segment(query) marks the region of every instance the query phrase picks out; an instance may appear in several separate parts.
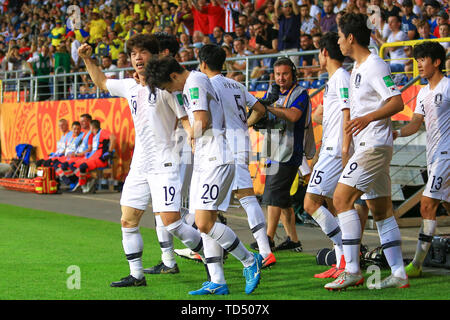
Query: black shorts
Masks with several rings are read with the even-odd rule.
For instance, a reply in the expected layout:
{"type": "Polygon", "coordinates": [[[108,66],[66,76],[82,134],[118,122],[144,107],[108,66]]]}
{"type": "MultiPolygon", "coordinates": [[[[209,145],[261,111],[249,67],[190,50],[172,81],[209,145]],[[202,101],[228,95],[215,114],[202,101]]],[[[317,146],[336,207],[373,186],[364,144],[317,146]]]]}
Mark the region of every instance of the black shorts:
{"type": "Polygon", "coordinates": [[[286,165],[282,163],[278,163],[279,169],[276,174],[268,175],[266,177],[264,192],[262,199],[262,203],[266,205],[274,206],[282,208],[288,208],[292,206],[292,203],[290,194],[290,190],[298,171],[298,166],[286,165]]]}

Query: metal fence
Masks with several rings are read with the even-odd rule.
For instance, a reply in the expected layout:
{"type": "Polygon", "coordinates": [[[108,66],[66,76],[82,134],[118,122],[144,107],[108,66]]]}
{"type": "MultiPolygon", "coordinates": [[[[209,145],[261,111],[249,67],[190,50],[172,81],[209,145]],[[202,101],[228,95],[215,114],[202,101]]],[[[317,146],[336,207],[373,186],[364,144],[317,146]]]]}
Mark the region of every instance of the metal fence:
{"type": "MultiPolygon", "coordinates": [[[[58,70],[54,74],[45,76],[22,76],[26,70],[0,72],[1,90],[0,102],[3,102],[5,92],[16,92],[16,98],[17,102],[21,102],[21,93],[25,102],[48,100],[83,99],[86,98],[104,98],[111,97],[108,92],[103,92],[93,84],[89,76],[88,72],[62,73],[58,70]]],[[[270,81],[270,75],[274,69],[271,66],[276,59],[280,57],[293,57],[318,56],[320,50],[310,50],[306,51],[292,52],[227,58],[226,63],[231,64],[236,61],[243,61],[246,63],[245,70],[230,70],[243,73],[244,79],[243,83],[251,91],[266,91],[270,81]],[[263,74],[256,78],[252,78],[251,75],[257,65],[266,59],[273,61],[265,70],[263,74]]],[[[322,72],[322,75],[308,78],[297,78],[304,87],[321,89],[325,86],[325,82],[327,78],[327,74],[322,72]]],[[[126,78],[131,76],[134,68],[119,68],[102,72],[106,73],[116,73],[118,77],[126,78]]],[[[196,68],[198,61],[190,61],[181,63],[183,65],[190,68],[196,68]]],[[[301,66],[298,69],[299,73],[312,67],[311,66],[305,67],[301,66]]],[[[378,50],[375,46],[370,49],[375,49],[378,55],[378,50]]],[[[318,66],[312,66],[317,70],[318,66]]],[[[228,73],[224,69],[224,74],[228,73]]]]}

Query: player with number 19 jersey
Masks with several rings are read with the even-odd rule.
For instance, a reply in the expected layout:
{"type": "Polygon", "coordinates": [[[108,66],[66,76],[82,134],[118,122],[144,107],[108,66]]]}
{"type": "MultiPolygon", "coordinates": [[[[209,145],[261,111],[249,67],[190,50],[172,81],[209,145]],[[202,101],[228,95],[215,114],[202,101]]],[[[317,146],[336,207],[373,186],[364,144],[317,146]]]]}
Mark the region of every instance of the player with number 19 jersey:
{"type": "Polygon", "coordinates": [[[180,191],[181,183],[179,176],[179,158],[175,146],[175,127],[177,120],[186,116],[185,112],[178,102],[175,96],[166,91],[157,89],[155,94],[150,94],[149,88],[136,83],[135,79],[128,79],[120,80],[108,79],[106,85],[111,95],[127,98],[133,118],[135,130],[135,148],[130,169],[123,188],[120,204],[126,206],[141,210],[145,210],[149,202],[151,193],[153,212],[179,211],[181,203],[180,191]]]}
{"type": "Polygon", "coordinates": [[[423,195],[432,198],[450,202],[450,127],[450,96],[449,92],[450,86],[450,80],[444,76],[435,88],[431,90],[428,84],[421,89],[416,97],[417,104],[414,112],[424,116],[427,138],[426,150],[427,152],[427,162],[428,180],[423,195]]]}
{"type": "Polygon", "coordinates": [[[318,161],[314,167],[312,175],[306,192],[332,198],[335,189],[342,171],[342,159],[341,154],[343,138],[343,109],[350,109],[349,96],[349,91],[348,93],[350,74],[341,66],[332,76],[328,81],[325,90],[323,100],[322,145],[318,161]]]}
{"type": "MultiPolygon", "coordinates": [[[[339,182],[350,186],[364,192],[361,199],[372,199],[391,196],[391,183],[389,169],[393,151],[393,140],[392,127],[390,118],[370,122],[358,135],[353,136],[354,148],[354,154],[349,160],[340,177],[339,182]]],[[[349,95],[351,119],[358,118],[382,108],[388,98],[401,94],[392,79],[389,65],[378,56],[372,53],[359,65],[354,64],[350,79],[349,95]]]]}

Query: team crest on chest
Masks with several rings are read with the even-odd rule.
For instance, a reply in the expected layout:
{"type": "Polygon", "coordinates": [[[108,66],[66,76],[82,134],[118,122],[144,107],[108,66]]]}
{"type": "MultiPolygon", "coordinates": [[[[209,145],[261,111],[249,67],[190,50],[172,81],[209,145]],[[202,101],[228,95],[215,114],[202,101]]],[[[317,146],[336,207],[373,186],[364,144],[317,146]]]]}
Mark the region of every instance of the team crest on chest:
{"type": "Polygon", "coordinates": [[[148,98],[148,102],[151,104],[157,103],[156,102],[156,94],[152,93],[150,93],[148,98]]]}
{"type": "Polygon", "coordinates": [[[441,93],[439,93],[435,95],[434,100],[435,105],[439,106],[442,103],[443,97],[441,93]]]}
{"type": "Polygon", "coordinates": [[[355,77],[355,83],[354,81],[355,88],[359,88],[360,87],[361,79],[361,74],[359,73],[357,73],[355,77]]]}

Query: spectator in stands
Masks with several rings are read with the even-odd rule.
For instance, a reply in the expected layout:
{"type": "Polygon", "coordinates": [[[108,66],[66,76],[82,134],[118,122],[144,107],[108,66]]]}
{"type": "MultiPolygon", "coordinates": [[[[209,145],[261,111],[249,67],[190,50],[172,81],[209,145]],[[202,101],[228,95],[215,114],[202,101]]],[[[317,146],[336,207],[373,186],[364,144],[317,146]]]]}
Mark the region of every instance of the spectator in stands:
{"type": "Polygon", "coordinates": [[[347,3],[342,0],[333,0],[334,7],[333,10],[334,13],[337,14],[342,11],[346,8],[347,3]]]}
{"type": "MultiPolygon", "coordinates": [[[[246,71],[246,67],[247,65],[246,60],[238,60],[233,62],[233,69],[236,73],[233,77],[234,80],[240,82],[244,82],[246,78],[245,71],[246,71]]],[[[253,54],[249,51],[245,49],[245,43],[244,39],[240,38],[236,38],[233,43],[234,50],[236,53],[235,57],[243,57],[248,56],[253,54]]]]}
{"type": "Polygon", "coordinates": [[[272,25],[264,25],[259,19],[255,25],[254,23],[254,28],[256,35],[256,49],[255,54],[272,54],[278,52],[278,32],[272,28],[272,25]]]}
{"type": "Polygon", "coordinates": [[[91,191],[94,185],[95,180],[90,179],[88,184],[88,173],[94,169],[106,167],[114,149],[116,140],[115,135],[106,130],[101,128],[100,122],[97,120],[92,120],[90,125],[93,136],[93,147],[91,152],[87,154],[83,158],[73,161],[68,162],[69,166],[73,171],[72,175],[66,176],[70,181],[74,181],[74,175],[76,178],[77,183],[71,190],[72,192],[77,190],[81,186],[83,193],[87,193],[91,191]]]}
{"type": "Polygon", "coordinates": [[[210,35],[213,34],[214,28],[217,26],[221,28],[223,31],[225,28],[225,10],[223,4],[223,0],[210,0],[210,3],[206,5],[206,8],[208,20],[208,32],[204,34],[210,35]]]}
{"type": "Polygon", "coordinates": [[[189,35],[186,33],[181,33],[179,36],[180,47],[185,49],[189,49],[191,47],[192,43],[191,43],[189,35]]]}
{"type": "MultiPolygon", "coordinates": [[[[15,45],[13,46],[11,45],[12,41],[10,41],[10,44],[9,49],[6,55],[6,59],[8,63],[8,70],[19,71],[22,69],[22,64],[24,60],[22,56],[19,53],[19,47],[15,45]]],[[[18,77],[22,77],[22,72],[17,72],[18,77]]]]}
{"type": "Polygon", "coordinates": [[[422,19],[418,21],[416,25],[418,30],[419,35],[419,39],[430,39],[437,38],[432,34],[431,33],[431,29],[429,24],[427,20],[426,19],[422,19]]]}
{"type": "Polygon", "coordinates": [[[416,38],[418,34],[417,29],[415,25],[415,21],[419,18],[413,12],[413,4],[412,0],[404,0],[402,4],[402,31],[408,35],[409,40],[412,40],[416,38]]]}
{"type": "Polygon", "coordinates": [[[333,4],[332,0],[324,0],[323,3],[324,16],[322,17],[320,22],[320,26],[322,33],[331,32],[329,31],[336,32],[337,32],[336,14],[333,11],[333,4]]]}
{"type": "Polygon", "coordinates": [[[124,43],[118,36],[116,31],[110,31],[108,34],[108,41],[109,53],[111,57],[113,63],[117,63],[117,62],[120,52],[123,52],[124,48],[124,43]]]}
{"type": "Polygon", "coordinates": [[[51,41],[51,45],[56,48],[58,48],[65,34],[65,29],[62,25],[62,23],[60,19],[56,20],[56,25],[51,31],[49,37],[49,38],[53,39],[51,41]]]}
{"type": "MultiPolygon", "coordinates": [[[[403,59],[407,57],[403,47],[386,47],[386,53],[389,53],[391,59],[390,64],[391,72],[393,73],[404,72],[404,66],[407,61],[403,59]]],[[[408,41],[409,37],[401,29],[401,17],[394,15],[388,16],[388,24],[392,32],[389,36],[386,42],[389,43],[404,41],[408,41]]]]}
{"type": "Polygon", "coordinates": [[[224,42],[223,44],[224,44],[231,48],[233,47],[234,38],[233,37],[230,33],[225,33],[223,38],[224,42]]]}
{"type": "Polygon", "coordinates": [[[219,26],[215,26],[213,29],[213,33],[209,36],[210,39],[212,44],[215,44],[221,46],[223,43],[223,36],[224,32],[223,28],[219,26]]]}
{"type": "Polygon", "coordinates": [[[100,12],[98,8],[94,8],[91,13],[91,18],[88,24],[87,30],[90,34],[89,41],[90,44],[96,44],[98,39],[101,39],[105,33],[107,29],[107,25],[105,21],[100,16],[100,12]]]}
{"type": "Polygon", "coordinates": [[[7,59],[5,59],[6,56],[4,51],[0,49],[0,72],[4,72],[7,71],[7,59]]]}
{"type": "Polygon", "coordinates": [[[206,5],[206,1],[204,0],[188,0],[188,3],[192,13],[194,19],[194,33],[196,32],[195,31],[199,31],[204,34],[204,35],[209,33],[209,22],[207,10],[206,5]]]}
{"type": "Polygon", "coordinates": [[[227,0],[225,3],[225,26],[224,31],[227,33],[231,33],[235,32],[235,26],[237,22],[235,18],[237,16],[242,12],[242,4],[240,0],[227,0]]]}
{"type": "MultiPolygon", "coordinates": [[[[126,53],[122,51],[119,54],[117,62],[117,68],[123,69],[121,68],[127,68],[131,67],[131,63],[128,61],[128,57],[126,53]]],[[[118,78],[121,79],[132,77],[132,75],[131,71],[120,71],[118,74],[118,78]]]]}
{"type": "Polygon", "coordinates": [[[97,39],[97,43],[95,49],[95,54],[97,57],[99,59],[104,56],[109,55],[109,47],[108,43],[109,43],[108,37],[105,33],[100,39],[97,39]]]}
{"type": "Polygon", "coordinates": [[[80,66],[82,62],[82,59],[79,59],[78,53],[78,49],[81,45],[80,41],[77,40],[75,36],[75,32],[73,31],[69,31],[66,35],[66,40],[67,38],[70,42],[71,46],[71,57],[74,65],[72,69],[76,72],[80,66]]]}
{"type": "Polygon", "coordinates": [[[188,32],[188,35],[192,35],[194,31],[194,18],[192,12],[190,8],[187,0],[181,0],[180,2],[179,0],[179,5],[176,11],[174,20],[175,24],[179,25],[182,24],[188,32]]]}
{"type": "Polygon", "coordinates": [[[440,10],[441,6],[439,2],[436,0],[426,0],[425,3],[425,12],[428,19],[428,22],[430,26],[430,31],[433,35],[436,27],[438,27],[438,23],[437,21],[438,15],[437,15],[440,10]]]}
{"type": "MultiPolygon", "coordinates": [[[[41,47],[40,53],[37,54],[28,59],[27,62],[29,66],[32,71],[32,76],[41,76],[50,75],[51,71],[51,58],[49,54],[49,49],[47,45],[41,47]]],[[[37,89],[37,95],[38,101],[48,100],[51,96],[50,89],[50,78],[39,78],[37,81],[38,88],[37,89]]]]}
{"type": "MultiPolygon", "coordinates": [[[[442,38],[449,37],[450,33],[449,32],[449,24],[447,23],[442,23],[439,27],[439,31],[441,39],[442,38]]],[[[447,52],[449,51],[450,47],[450,43],[448,42],[441,42],[440,44],[445,48],[447,52]]],[[[447,59],[447,61],[450,61],[450,59],[447,59]]],[[[449,70],[448,68],[445,69],[449,70]]]]}
{"type": "MultiPolygon", "coordinates": [[[[58,47],[58,51],[54,54],[53,58],[54,62],[54,74],[62,74],[71,72],[71,67],[73,64],[71,57],[67,50],[66,46],[62,41],[58,47]]],[[[54,94],[56,99],[63,99],[66,91],[66,87],[64,85],[64,77],[55,77],[56,85],[56,91],[54,94]]]]}
{"type": "MultiPolygon", "coordinates": [[[[307,54],[309,55],[304,55],[300,56],[299,63],[300,67],[297,72],[306,80],[311,80],[316,75],[319,69],[315,68],[310,68],[314,66],[318,67],[319,63],[312,54],[307,54]]],[[[301,48],[300,51],[306,51],[315,50],[312,40],[312,36],[308,34],[305,34],[300,37],[300,44],[301,48]]]]}
{"type": "Polygon", "coordinates": [[[319,23],[316,18],[311,17],[309,13],[309,9],[307,5],[306,4],[302,4],[299,8],[300,8],[300,12],[301,28],[300,30],[302,35],[305,34],[312,34],[313,30],[317,30],[320,28],[319,23]]]}
{"type": "MultiPolygon", "coordinates": [[[[278,52],[283,53],[297,52],[300,47],[299,39],[300,33],[300,13],[296,1],[292,0],[286,0],[283,4],[281,11],[280,8],[280,0],[276,0],[274,8],[275,8],[275,16],[279,24],[278,43],[278,52]]],[[[293,62],[295,66],[299,66],[299,60],[298,56],[291,56],[290,58],[293,62]]]]}
{"type": "Polygon", "coordinates": [[[384,0],[384,7],[383,11],[384,11],[386,17],[388,17],[392,15],[397,15],[398,17],[401,13],[401,9],[397,6],[395,5],[394,0],[384,0]]]}
{"type": "Polygon", "coordinates": [[[445,10],[442,10],[437,13],[437,22],[438,26],[434,29],[433,35],[438,38],[439,38],[443,37],[440,35],[440,26],[443,24],[447,24],[448,22],[449,16],[445,10]]]}
{"type": "Polygon", "coordinates": [[[321,9],[318,5],[315,4],[316,1],[308,0],[302,0],[302,4],[306,4],[307,5],[309,9],[309,13],[311,17],[314,17],[320,24],[322,10],[321,9]]]}
{"type": "Polygon", "coordinates": [[[249,39],[249,35],[246,31],[245,27],[239,24],[238,23],[235,27],[235,37],[233,38],[239,38],[244,40],[246,45],[249,39]]]}
{"type": "Polygon", "coordinates": [[[117,79],[118,77],[118,73],[113,71],[117,69],[117,66],[112,63],[112,60],[110,56],[106,56],[102,57],[102,70],[105,71],[109,71],[105,73],[106,78],[111,79],[117,79]]]}

